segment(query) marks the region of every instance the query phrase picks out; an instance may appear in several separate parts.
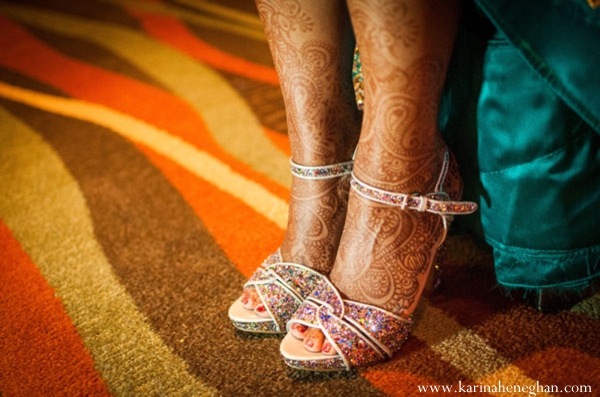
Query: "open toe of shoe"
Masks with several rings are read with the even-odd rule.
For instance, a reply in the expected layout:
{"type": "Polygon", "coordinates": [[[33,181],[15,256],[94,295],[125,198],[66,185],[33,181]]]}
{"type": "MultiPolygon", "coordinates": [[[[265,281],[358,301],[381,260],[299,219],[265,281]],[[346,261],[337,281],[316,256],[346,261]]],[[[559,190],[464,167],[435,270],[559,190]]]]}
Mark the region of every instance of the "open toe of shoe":
{"type": "Polygon", "coordinates": [[[229,317],[235,327],[243,331],[259,333],[286,333],[285,325],[321,278],[325,278],[319,272],[302,265],[282,261],[279,249],[275,254],[270,256],[248,281],[243,288],[254,288],[260,301],[252,311],[244,307],[243,297],[238,298],[231,306],[229,310],[229,317]]]}
{"type": "Polygon", "coordinates": [[[412,321],[374,306],[342,299],[339,293],[331,283],[325,279],[302,304],[287,325],[288,330],[297,323],[320,329],[324,336],[324,343],[330,343],[331,347],[329,354],[311,352],[305,349],[304,343],[289,332],[280,345],[280,351],[286,364],[294,368],[312,371],[342,371],[383,361],[393,356],[400,348],[408,336],[412,321]]]}

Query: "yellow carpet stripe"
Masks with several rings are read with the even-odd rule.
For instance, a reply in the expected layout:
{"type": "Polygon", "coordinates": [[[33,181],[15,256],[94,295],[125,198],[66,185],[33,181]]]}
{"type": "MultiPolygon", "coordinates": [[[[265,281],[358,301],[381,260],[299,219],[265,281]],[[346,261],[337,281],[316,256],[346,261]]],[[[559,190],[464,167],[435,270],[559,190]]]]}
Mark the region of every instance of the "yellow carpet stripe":
{"type": "Polygon", "coordinates": [[[0,215],[49,283],[53,287],[93,357],[96,369],[106,381],[111,393],[118,395],[217,395],[215,391],[190,374],[186,363],[169,349],[153,331],[145,317],[140,313],[126,290],[119,282],[94,235],[92,220],[77,183],[51,147],[33,131],[0,107],[0,185],[2,189],[0,196],[0,215]]]}
{"type": "Polygon", "coordinates": [[[262,28],[258,19],[258,29],[255,25],[254,20],[245,22],[245,18],[235,15],[229,16],[232,21],[217,19],[213,17],[196,14],[180,9],[174,7],[168,4],[160,3],[152,3],[143,1],[129,0],[101,0],[101,1],[156,14],[174,17],[183,21],[200,26],[211,28],[234,34],[258,41],[267,42],[262,28]],[[248,26],[240,25],[238,21],[242,21],[248,26]]]}
{"type": "MultiPolygon", "coordinates": [[[[253,27],[262,33],[263,31],[261,20],[256,15],[213,3],[205,0],[173,0],[177,3],[182,4],[203,11],[208,12],[220,17],[224,17],[230,19],[234,22],[241,22],[253,27]]],[[[263,32],[263,38],[265,37],[263,32]]]]}
{"type": "Polygon", "coordinates": [[[263,133],[262,128],[256,117],[244,100],[219,74],[186,55],[130,29],[102,22],[64,15],[31,7],[0,2],[0,12],[14,20],[62,35],[76,37],[95,43],[112,51],[136,66],[192,105],[203,118],[209,130],[220,146],[241,161],[286,187],[291,185],[288,160],[263,133]]]}
{"type": "Polygon", "coordinates": [[[103,106],[82,101],[49,95],[25,89],[0,82],[0,96],[50,112],[90,122],[107,128],[135,142],[140,143],[165,156],[194,174],[242,201],[254,210],[273,222],[282,229],[287,226],[287,203],[267,190],[259,184],[235,172],[225,163],[205,152],[194,147],[179,138],[142,121],[103,106]]]}
{"type": "MultiPolygon", "coordinates": [[[[536,385],[536,381],[528,377],[517,367],[511,364],[510,360],[501,355],[497,350],[487,344],[485,340],[475,333],[463,327],[453,319],[445,315],[443,311],[432,306],[426,300],[419,312],[419,317],[413,330],[412,335],[423,341],[446,361],[474,380],[474,384],[492,386],[497,385],[499,380],[505,385],[536,385]]],[[[548,394],[537,394],[540,396],[548,394]]]]}

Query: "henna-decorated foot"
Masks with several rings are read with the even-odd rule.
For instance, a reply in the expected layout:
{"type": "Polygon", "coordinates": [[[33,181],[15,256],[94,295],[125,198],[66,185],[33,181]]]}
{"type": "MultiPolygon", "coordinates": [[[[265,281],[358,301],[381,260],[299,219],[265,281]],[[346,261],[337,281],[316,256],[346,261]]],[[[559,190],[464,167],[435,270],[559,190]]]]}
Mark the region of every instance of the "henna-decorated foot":
{"type": "Polygon", "coordinates": [[[292,164],[293,177],[287,231],[276,262],[263,267],[254,274],[245,287],[255,287],[266,312],[272,316],[272,324],[258,324],[238,300],[230,309],[230,317],[236,327],[255,332],[284,332],[286,323],[295,309],[312,289],[309,280],[315,280],[330,272],[333,265],[345,217],[351,164],[336,164],[350,159],[353,155],[360,132],[361,116],[356,104],[352,80],[352,62],[355,43],[346,3],[342,1],[257,0],[256,4],[279,77],[286,110],[288,133],[293,159],[301,165],[292,164]]]}
{"type": "Polygon", "coordinates": [[[352,167],[352,161],[326,166],[302,166],[292,162],[293,181],[288,226],[282,247],[267,259],[246,284],[242,296],[230,307],[229,316],[236,328],[251,332],[280,333],[285,332],[285,325],[295,310],[308,295],[318,279],[329,273],[333,264],[345,218],[349,185],[349,177],[352,167]]]}
{"type": "Polygon", "coordinates": [[[411,208],[410,196],[406,196],[406,203],[393,203],[393,193],[388,190],[383,191],[358,179],[353,182],[347,219],[335,266],[331,274],[331,280],[345,297],[360,302],[377,306],[406,318],[414,312],[434,263],[438,249],[445,238],[448,225],[452,218],[429,210],[426,206],[429,198],[440,199],[440,192],[444,192],[448,200],[459,201],[462,190],[462,183],[455,160],[443,145],[432,158],[429,163],[422,166],[401,191],[394,192],[426,199],[418,202],[424,208],[411,208]]]}
{"type": "MultiPolygon", "coordinates": [[[[413,196],[406,195],[404,206],[395,197],[355,179],[352,186],[346,223],[335,265],[330,277],[333,284],[340,292],[343,298],[375,306],[408,319],[415,309],[426,284],[439,247],[444,240],[451,215],[434,214],[436,200],[460,200],[462,184],[455,161],[451,159],[444,148],[441,155],[428,166],[432,171],[420,171],[435,177],[419,178],[428,182],[426,187],[413,190],[421,192],[413,196]],[[420,198],[418,203],[410,197],[420,198]]],[[[304,348],[308,351],[331,355],[337,353],[329,341],[319,329],[293,323],[290,328],[293,335],[303,341],[304,348]]]]}
{"type": "MultiPolygon", "coordinates": [[[[304,179],[297,170],[292,185],[288,223],[288,227],[280,250],[281,254],[281,262],[298,263],[315,270],[324,275],[328,275],[334,263],[346,213],[349,190],[349,175],[318,180],[314,179],[304,179]]],[[[262,315],[266,312],[260,309],[262,302],[253,285],[244,289],[242,300],[244,308],[256,311],[262,315]]]]}

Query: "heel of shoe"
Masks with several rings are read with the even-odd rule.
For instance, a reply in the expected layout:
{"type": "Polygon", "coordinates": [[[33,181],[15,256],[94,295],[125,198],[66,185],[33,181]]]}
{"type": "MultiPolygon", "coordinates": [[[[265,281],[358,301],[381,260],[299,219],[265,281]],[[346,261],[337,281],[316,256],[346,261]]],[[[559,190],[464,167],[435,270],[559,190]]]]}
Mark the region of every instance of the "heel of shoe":
{"type": "Polygon", "coordinates": [[[427,281],[424,288],[424,294],[431,294],[437,291],[442,283],[443,266],[445,262],[446,256],[446,245],[442,244],[438,249],[437,253],[428,276],[427,281]]]}

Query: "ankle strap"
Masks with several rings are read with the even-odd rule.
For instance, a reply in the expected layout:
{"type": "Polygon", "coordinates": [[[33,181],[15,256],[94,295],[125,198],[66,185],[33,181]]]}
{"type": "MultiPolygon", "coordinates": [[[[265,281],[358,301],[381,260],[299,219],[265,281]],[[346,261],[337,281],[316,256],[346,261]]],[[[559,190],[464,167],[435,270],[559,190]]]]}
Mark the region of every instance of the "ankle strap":
{"type": "Polygon", "coordinates": [[[294,176],[304,179],[328,179],[350,174],[352,172],[353,164],[352,160],[346,162],[323,166],[303,166],[296,163],[290,158],[291,171],[294,176]]]}
{"type": "Polygon", "coordinates": [[[425,195],[396,193],[387,191],[370,186],[359,180],[353,173],[351,183],[353,189],[362,196],[370,200],[406,209],[437,214],[445,218],[455,215],[463,215],[470,214],[476,211],[478,207],[476,203],[463,201],[452,201],[445,192],[441,191],[430,193],[425,195]]]}

